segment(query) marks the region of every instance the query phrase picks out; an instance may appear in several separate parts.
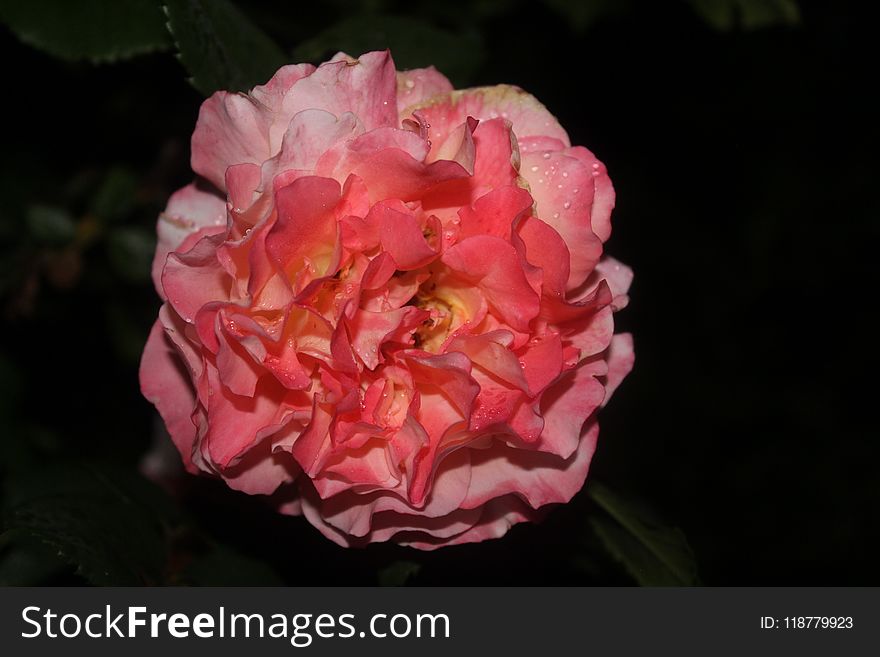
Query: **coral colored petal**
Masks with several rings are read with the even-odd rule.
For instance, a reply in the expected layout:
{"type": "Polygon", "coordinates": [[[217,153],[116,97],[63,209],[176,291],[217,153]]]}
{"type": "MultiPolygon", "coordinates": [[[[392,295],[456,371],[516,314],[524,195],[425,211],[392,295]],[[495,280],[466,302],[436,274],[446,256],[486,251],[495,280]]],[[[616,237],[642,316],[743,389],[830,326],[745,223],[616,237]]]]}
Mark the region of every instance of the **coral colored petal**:
{"type": "Polygon", "coordinates": [[[483,292],[487,301],[513,329],[525,332],[531,320],[539,313],[539,298],[526,279],[516,251],[510,244],[496,237],[481,235],[468,238],[451,247],[442,255],[442,261],[461,276],[475,285],[483,292]]]}

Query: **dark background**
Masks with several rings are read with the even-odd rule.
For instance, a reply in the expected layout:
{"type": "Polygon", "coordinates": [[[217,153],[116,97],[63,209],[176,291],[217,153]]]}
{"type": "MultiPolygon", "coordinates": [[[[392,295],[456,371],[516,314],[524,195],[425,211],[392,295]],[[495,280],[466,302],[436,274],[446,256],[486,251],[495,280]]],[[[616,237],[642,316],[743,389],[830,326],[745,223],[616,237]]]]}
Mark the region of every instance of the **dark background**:
{"type": "MultiPolygon", "coordinates": [[[[239,6],[295,60],[324,58],[336,50],[392,46],[399,68],[435,62],[459,86],[512,82],[535,94],[561,121],[576,144],[586,145],[606,163],[618,194],[609,252],[636,272],[630,306],[618,316],[619,328],[635,333],[637,366],[605,411],[591,477],[641,501],[688,536],[703,583],[714,585],[878,585],[878,435],[876,424],[877,188],[876,30],[855,2],[802,3],[797,13],[755,19],[754,3],[736,1],[729,17],[711,10],[725,2],[538,2],[485,0],[477,3],[362,2],[354,19],[350,2],[303,9],[298,3],[238,2],[239,6]]],[[[140,395],[136,378],[139,353],[159,305],[149,280],[155,217],[172,191],[190,181],[188,142],[202,98],[170,50],[99,65],[56,58],[23,44],[5,27],[0,32],[4,111],[0,187],[0,420],[5,533],[0,534],[0,581],[7,584],[120,583],[223,583],[360,584],[407,581],[413,584],[625,584],[633,581],[611,556],[603,555],[587,525],[595,504],[584,492],[538,525],[517,526],[502,540],[425,554],[387,544],[349,551],[331,544],[301,518],[279,518],[261,503],[206,479],[176,478],[160,494],[138,479],[137,468],[158,427],[153,409],[140,395]],[[24,523],[14,508],[29,504],[24,523]]]]}

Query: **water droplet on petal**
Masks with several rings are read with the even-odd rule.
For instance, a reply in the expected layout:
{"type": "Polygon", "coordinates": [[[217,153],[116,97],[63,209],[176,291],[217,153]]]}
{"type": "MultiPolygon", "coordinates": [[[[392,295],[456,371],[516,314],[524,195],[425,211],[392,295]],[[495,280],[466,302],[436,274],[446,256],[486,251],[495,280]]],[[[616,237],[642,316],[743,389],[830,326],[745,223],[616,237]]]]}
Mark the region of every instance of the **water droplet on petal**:
{"type": "Polygon", "coordinates": [[[595,162],[591,165],[594,170],[598,170],[600,167],[599,163],[595,162]]]}
{"type": "Polygon", "coordinates": [[[560,215],[561,214],[557,212],[553,214],[553,218],[556,219],[558,219],[560,215]]]}
{"type": "Polygon", "coordinates": [[[567,178],[569,174],[567,173],[569,172],[563,172],[562,175],[564,178],[567,178]]]}
{"type": "Polygon", "coordinates": [[[537,172],[539,168],[537,165],[534,165],[530,167],[530,170],[533,172],[537,172]]]}
{"type": "Polygon", "coordinates": [[[542,178],[543,179],[539,179],[538,182],[539,184],[543,184],[544,183],[544,179],[542,178]]]}
{"type": "Polygon", "coordinates": [[[579,188],[574,188],[573,191],[574,194],[577,194],[579,192],[579,188]]]}
{"type": "Polygon", "coordinates": [[[549,152],[544,152],[543,155],[543,159],[550,159],[551,156],[549,152]]]}
{"type": "Polygon", "coordinates": [[[410,89],[414,88],[415,84],[414,80],[408,79],[405,83],[406,88],[410,89]]]}
{"type": "Polygon", "coordinates": [[[566,201],[563,205],[564,209],[568,209],[571,207],[571,203],[570,201],[566,201]]]}

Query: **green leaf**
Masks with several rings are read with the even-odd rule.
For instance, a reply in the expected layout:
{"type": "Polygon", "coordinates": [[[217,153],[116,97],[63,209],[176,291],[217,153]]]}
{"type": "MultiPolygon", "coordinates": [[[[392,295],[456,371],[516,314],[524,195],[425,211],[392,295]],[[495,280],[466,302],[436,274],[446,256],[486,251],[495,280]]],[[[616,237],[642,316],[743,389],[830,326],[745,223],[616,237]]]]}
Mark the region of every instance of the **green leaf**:
{"type": "Polygon", "coordinates": [[[687,0],[693,9],[708,23],[715,28],[722,31],[729,31],[740,25],[745,29],[756,29],[780,25],[794,25],[800,22],[800,13],[796,0],[687,0]]]}
{"type": "Polygon", "coordinates": [[[619,13],[628,8],[629,0],[543,0],[546,4],[568,21],[570,27],[577,31],[583,31],[607,16],[619,13]]]}
{"type": "Polygon", "coordinates": [[[126,279],[132,282],[143,282],[149,279],[152,260],[155,250],[156,241],[151,231],[138,227],[120,227],[113,230],[108,237],[109,256],[114,269],[126,279]]]}
{"type": "Polygon", "coordinates": [[[135,205],[137,188],[137,180],[133,173],[121,167],[113,167],[106,173],[92,199],[90,205],[91,212],[104,222],[113,222],[124,218],[130,214],[135,205]]]}
{"type": "Polygon", "coordinates": [[[397,561],[378,571],[377,578],[380,586],[405,586],[408,580],[417,575],[421,569],[421,565],[417,563],[409,561],[397,561]]]}
{"type": "Polygon", "coordinates": [[[37,540],[54,550],[57,557],[75,567],[76,573],[95,585],[136,585],[161,583],[168,559],[170,527],[178,522],[176,510],[163,492],[134,472],[106,464],[78,462],[48,466],[13,477],[7,483],[7,503],[4,510],[4,525],[14,545],[18,536],[25,540],[37,540]]]}
{"type": "Polygon", "coordinates": [[[624,566],[641,586],[684,586],[697,585],[699,581],[694,555],[681,529],[668,527],[659,522],[653,514],[636,503],[625,499],[598,482],[592,482],[588,489],[590,495],[604,513],[594,514],[589,521],[595,533],[612,556],[624,566]]]}
{"type": "Polygon", "coordinates": [[[65,244],[73,241],[76,235],[76,225],[73,219],[66,210],[51,206],[35,205],[28,208],[26,217],[27,227],[32,236],[39,242],[57,245],[65,244]]]}
{"type": "Polygon", "coordinates": [[[167,26],[178,48],[180,59],[190,74],[193,86],[206,96],[218,90],[245,91],[268,80],[286,61],[284,54],[272,40],[250,21],[229,0],[165,0],[164,7],[168,19],[167,26]]]}
{"type": "Polygon", "coordinates": [[[411,69],[433,65],[458,85],[467,83],[485,60],[485,49],[479,33],[472,30],[464,30],[455,33],[438,28],[415,18],[385,15],[362,15],[347,18],[299,45],[293,53],[296,60],[319,62],[341,50],[354,57],[368,51],[390,49],[398,69],[411,69]]]}
{"type": "Polygon", "coordinates": [[[25,43],[59,57],[70,60],[112,61],[166,48],[171,43],[163,24],[161,12],[155,0],[32,0],[0,0],[0,22],[4,23],[25,43]]]}

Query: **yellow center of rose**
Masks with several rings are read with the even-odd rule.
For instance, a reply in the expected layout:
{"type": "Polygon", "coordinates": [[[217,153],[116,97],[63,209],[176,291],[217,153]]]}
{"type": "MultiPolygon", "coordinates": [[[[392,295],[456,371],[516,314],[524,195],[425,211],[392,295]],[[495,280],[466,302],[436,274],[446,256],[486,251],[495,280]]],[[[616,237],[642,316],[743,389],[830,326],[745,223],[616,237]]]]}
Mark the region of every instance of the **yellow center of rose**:
{"type": "Polygon", "coordinates": [[[413,337],[417,348],[433,353],[439,353],[449,334],[458,329],[461,325],[469,320],[469,314],[462,301],[451,286],[439,283],[435,272],[431,277],[422,284],[417,293],[409,303],[430,312],[431,316],[422,323],[414,332],[413,337]]]}

